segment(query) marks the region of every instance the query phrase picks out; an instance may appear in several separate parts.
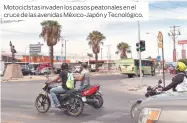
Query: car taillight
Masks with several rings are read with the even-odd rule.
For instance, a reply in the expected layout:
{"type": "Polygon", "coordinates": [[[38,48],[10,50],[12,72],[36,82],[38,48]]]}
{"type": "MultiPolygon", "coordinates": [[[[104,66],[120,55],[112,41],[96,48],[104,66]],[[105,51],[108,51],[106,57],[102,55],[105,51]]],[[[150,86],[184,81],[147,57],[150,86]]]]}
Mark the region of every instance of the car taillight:
{"type": "Polygon", "coordinates": [[[134,67],[132,67],[132,71],[134,71],[134,67]]]}

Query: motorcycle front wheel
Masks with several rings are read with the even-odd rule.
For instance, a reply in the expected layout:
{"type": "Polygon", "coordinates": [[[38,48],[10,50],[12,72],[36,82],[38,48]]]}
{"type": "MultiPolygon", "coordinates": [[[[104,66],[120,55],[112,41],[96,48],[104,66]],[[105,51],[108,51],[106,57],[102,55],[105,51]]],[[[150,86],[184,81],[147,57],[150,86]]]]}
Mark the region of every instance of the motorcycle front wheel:
{"type": "Polygon", "coordinates": [[[102,107],[103,105],[103,99],[101,95],[94,95],[94,99],[98,100],[97,101],[97,102],[92,104],[93,107],[97,109],[102,107]]]}
{"type": "Polygon", "coordinates": [[[135,111],[136,107],[140,104],[137,102],[134,104],[133,105],[131,108],[130,113],[132,119],[133,119],[135,114],[135,111]]]}
{"type": "Polygon", "coordinates": [[[70,98],[68,107],[67,108],[66,113],[69,115],[77,117],[78,116],[82,114],[84,108],[84,104],[81,98],[77,97],[72,97],[74,98],[70,98]]]}
{"type": "Polygon", "coordinates": [[[38,112],[43,113],[45,113],[49,110],[50,106],[50,101],[49,97],[45,96],[47,95],[40,94],[36,99],[35,102],[36,110],[37,108],[38,112]]]}

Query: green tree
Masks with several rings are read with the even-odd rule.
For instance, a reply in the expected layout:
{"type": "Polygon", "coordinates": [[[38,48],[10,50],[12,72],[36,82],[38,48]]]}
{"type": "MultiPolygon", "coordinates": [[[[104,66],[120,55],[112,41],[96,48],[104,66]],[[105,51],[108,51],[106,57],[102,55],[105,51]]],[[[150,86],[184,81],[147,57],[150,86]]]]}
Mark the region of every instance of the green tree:
{"type": "Polygon", "coordinates": [[[118,44],[117,47],[117,51],[114,53],[119,54],[120,52],[120,56],[121,60],[123,58],[128,58],[127,55],[127,53],[132,53],[130,48],[131,46],[127,44],[129,43],[124,42],[122,42],[118,44]]]}
{"type": "Polygon", "coordinates": [[[97,63],[98,59],[98,53],[100,53],[100,45],[103,45],[103,40],[107,39],[106,38],[101,32],[97,31],[92,31],[92,33],[91,31],[87,37],[88,42],[89,40],[88,44],[92,49],[93,53],[95,54],[96,66],[96,71],[98,67],[97,63]]]}
{"type": "Polygon", "coordinates": [[[187,59],[181,59],[177,61],[182,62],[186,65],[187,65],[187,59]]]}
{"type": "Polygon", "coordinates": [[[52,75],[54,73],[53,66],[53,57],[54,57],[53,55],[54,51],[53,46],[56,45],[59,40],[60,40],[61,36],[61,25],[57,22],[59,21],[46,20],[48,21],[45,21],[41,22],[42,30],[40,35],[38,36],[42,37],[49,47],[50,49],[50,57],[51,67],[51,71],[52,75]]]}

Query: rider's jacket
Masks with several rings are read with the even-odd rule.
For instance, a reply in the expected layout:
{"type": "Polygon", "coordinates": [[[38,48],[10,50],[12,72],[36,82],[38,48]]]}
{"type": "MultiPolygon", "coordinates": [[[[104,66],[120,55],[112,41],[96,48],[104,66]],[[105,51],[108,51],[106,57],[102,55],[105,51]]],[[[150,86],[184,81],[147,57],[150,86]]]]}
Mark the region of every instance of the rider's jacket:
{"type": "Polygon", "coordinates": [[[187,78],[187,75],[183,72],[178,73],[176,76],[175,75],[172,79],[172,82],[167,86],[163,89],[163,91],[167,91],[168,90],[173,89],[173,91],[187,91],[187,80],[186,82],[187,78]]]}

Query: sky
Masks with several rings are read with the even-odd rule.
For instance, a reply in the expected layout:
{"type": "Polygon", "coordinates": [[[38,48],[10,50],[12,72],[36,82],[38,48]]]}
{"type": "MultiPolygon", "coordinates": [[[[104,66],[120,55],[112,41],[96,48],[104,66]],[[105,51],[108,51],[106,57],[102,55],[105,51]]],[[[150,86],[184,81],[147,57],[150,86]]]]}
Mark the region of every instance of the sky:
{"type": "MultiPolygon", "coordinates": [[[[126,42],[131,46],[132,50],[132,54],[133,58],[137,58],[136,46],[136,42],[138,42],[138,27],[136,21],[126,22],[128,21],[81,21],[75,20],[69,21],[63,20],[59,20],[59,22],[62,26],[62,31],[61,35],[67,40],[67,55],[86,55],[87,52],[93,52],[88,45],[88,41],[86,39],[89,33],[95,30],[102,32],[106,36],[106,40],[104,40],[103,51],[103,57],[107,55],[108,50],[107,45],[111,45],[110,50],[111,55],[113,59],[120,58],[115,53],[117,44],[121,42],[126,42]]],[[[141,40],[145,40],[146,44],[146,51],[142,52],[142,57],[145,58],[150,56],[154,58],[158,55],[157,41],[157,37],[158,31],[162,31],[164,38],[164,56],[167,61],[172,61],[173,41],[168,35],[170,31],[172,26],[180,26],[181,35],[178,36],[176,41],[181,40],[187,40],[187,1],[156,1],[152,0],[149,4],[149,15],[150,17],[148,21],[140,21],[140,34],[141,40]]],[[[46,44],[42,38],[38,38],[41,31],[40,20],[32,21],[34,20],[21,21],[23,22],[15,23],[1,24],[1,41],[0,39],[1,46],[1,50],[8,52],[10,51],[9,46],[10,39],[15,46],[18,52],[24,54],[28,54],[29,50],[28,45],[31,44],[35,44],[39,42],[44,44],[42,47],[42,54],[48,55],[49,50],[46,44]]],[[[55,51],[55,55],[61,55],[61,42],[58,42],[56,46],[54,47],[55,51]]],[[[176,45],[179,60],[181,57],[181,48],[183,47],[177,44],[176,45]]],[[[159,53],[161,56],[161,49],[159,53]]],[[[185,45],[185,50],[187,47],[185,45]]],[[[132,1],[128,0],[126,1],[132,1]]],[[[130,56],[130,54],[127,55],[130,56]]]]}

